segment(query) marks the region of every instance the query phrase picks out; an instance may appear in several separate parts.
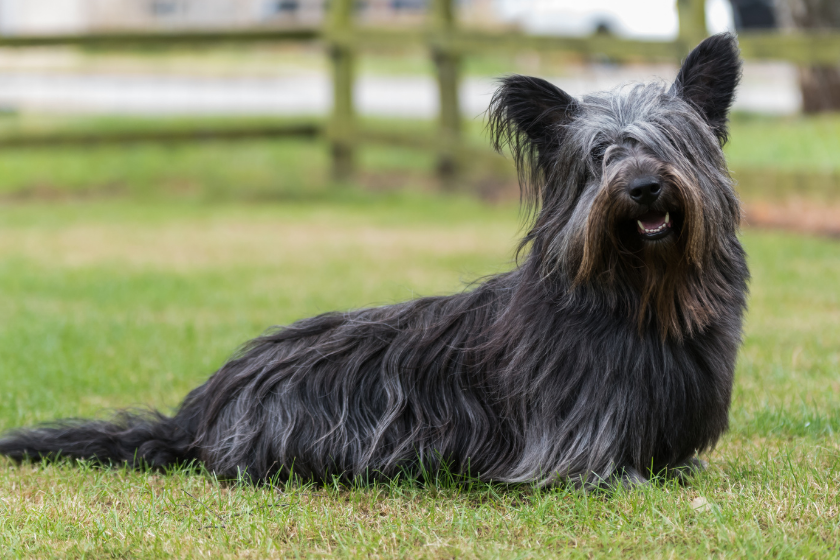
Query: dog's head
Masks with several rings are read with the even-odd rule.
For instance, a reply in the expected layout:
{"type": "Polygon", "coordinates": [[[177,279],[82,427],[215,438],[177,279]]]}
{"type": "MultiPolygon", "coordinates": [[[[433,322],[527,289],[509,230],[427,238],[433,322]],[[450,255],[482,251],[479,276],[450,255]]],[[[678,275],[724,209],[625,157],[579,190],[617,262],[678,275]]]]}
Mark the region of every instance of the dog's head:
{"type": "Polygon", "coordinates": [[[680,337],[708,324],[714,317],[714,305],[699,287],[712,278],[728,253],[740,250],[735,237],[740,219],[739,203],[726,167],[722,146],[727,139],[727,117],[740,75],[739,53],[734,35],[722,34],[708,38],[688,55],[673,85],[658,83],[627,85],[610,92],[591,94],[577,100],[544,80],[521,76],[506,77],[492,100],[489,114],[495,147],[499,150],[509,144],[517,166],[526,204],[536,211],[533,225],[523,241],[546,275],[562,274],[572,290],[602,287],[614,306],[629,307],[641,326],[655,319],[663,334],[680,337]]]}

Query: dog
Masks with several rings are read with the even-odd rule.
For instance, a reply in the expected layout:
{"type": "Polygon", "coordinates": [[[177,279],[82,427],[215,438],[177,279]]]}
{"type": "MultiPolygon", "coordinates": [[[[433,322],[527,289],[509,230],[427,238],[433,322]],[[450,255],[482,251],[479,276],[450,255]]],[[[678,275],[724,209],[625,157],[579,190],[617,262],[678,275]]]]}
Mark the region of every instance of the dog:
{"type": "Polygon", "coordinates": [[[704,39],[685,59],[673,84],[658,82],[629,85],[576,99],[543,79],[514,75],[503,78],[489,108],[489,127],[495,149],[509,148],[518,170],[528,221],[515,268],[455,295],[422,298],[389,306],[324,314],[275,329],[247,343],[204,384],[190,392],[174,416],[124,411],[109,420],[66,420],[9,433],[0,441],[0,453],[18,462],[58,456],[157,468],[196,461],[221,478],[246,476],[254,481],[390,479],[402,473],[433,473],[443,469],[489,481],[543,485],[567,481],[585,485],[622,481],[641,484],[661,474],[679,476],[703,468],[697,454],[712,447],[726,429],[749,274],[739,239],[740,205],[721,150],[728,137],[728,116],[741,70],[737,40],[729,33],[704,39]]]}

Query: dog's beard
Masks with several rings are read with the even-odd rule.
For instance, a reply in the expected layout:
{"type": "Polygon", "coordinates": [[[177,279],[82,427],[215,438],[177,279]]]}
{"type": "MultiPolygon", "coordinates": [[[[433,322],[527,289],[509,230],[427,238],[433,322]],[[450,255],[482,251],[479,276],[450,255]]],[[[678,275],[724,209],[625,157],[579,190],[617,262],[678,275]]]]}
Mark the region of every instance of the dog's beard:
{"type": "Polygon", "coordinates": [[[663,338],[672,337],[678,340],[702,330],[714,320],[713,311],[702,289],[702,272],[708,258],[709,235],[705,228],[705,220],[700,191],[696,183],[672,167],[663,164],[658,173],[666,187],[661,197],[653,206],[671,231],[664,238],[651,240],[642,235],[638,224],[639,206],[623,195],[626,186],[620,165],[604,175],[603,185],[593,200],[585,223],[569,248],[577,257],[571,270],[573,288],[589,285],[601,286],[610,294],[621,293],[620,287],[628,286],[635,297],[612,303],[627,309],[641,331],[654,322],[663,338]]]}

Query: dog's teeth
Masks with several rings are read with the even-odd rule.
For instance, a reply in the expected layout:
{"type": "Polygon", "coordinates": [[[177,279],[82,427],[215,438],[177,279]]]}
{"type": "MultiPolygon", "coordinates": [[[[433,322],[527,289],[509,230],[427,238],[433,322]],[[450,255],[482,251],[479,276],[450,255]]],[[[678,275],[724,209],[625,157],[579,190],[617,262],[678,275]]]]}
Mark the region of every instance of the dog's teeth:
{"type": "Polygon", "coordinates": [[[637,220],[637,223],[639,227],[642,231],[646,231],[646,228],[645,228],[640,220],[637,220]]]}
{"type": "Polygon", "coordinates": [[[663,225],[665,225],[669,224],[670,221],[669,212],[666,212],[665,220],[663,225]]]}

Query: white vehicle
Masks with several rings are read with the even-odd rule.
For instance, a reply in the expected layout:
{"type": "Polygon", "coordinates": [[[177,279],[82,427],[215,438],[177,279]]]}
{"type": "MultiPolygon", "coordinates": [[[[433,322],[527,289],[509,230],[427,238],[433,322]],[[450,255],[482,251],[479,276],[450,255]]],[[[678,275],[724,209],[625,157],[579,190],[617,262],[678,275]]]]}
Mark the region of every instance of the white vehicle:
{"type": "MultiPolygon", "coordinates": [[[[534,34],[572,36],[586,36],[598,32],[607,32],[621,37],[641,39],[671,40],[677,37],[679,24],[675,0],[495,0],[496,10],[501,20],[518,24],[524,31],[534,34]]],[[[734,29],[732,10],[728,0],[707,0],[706,5],[707,25],[711,33],[734,29]]]]}

